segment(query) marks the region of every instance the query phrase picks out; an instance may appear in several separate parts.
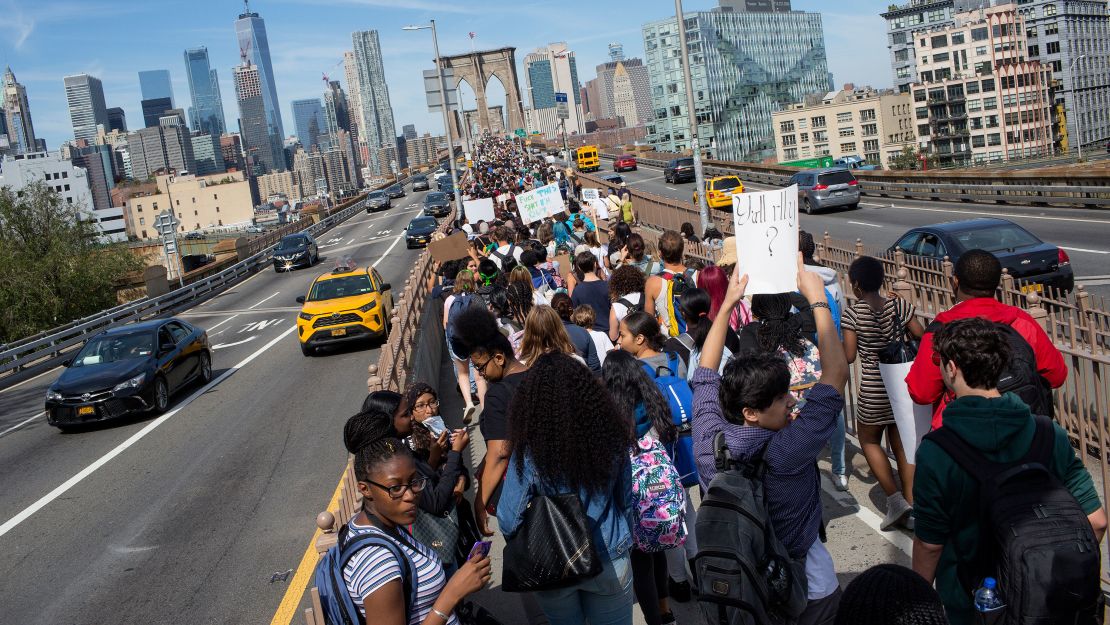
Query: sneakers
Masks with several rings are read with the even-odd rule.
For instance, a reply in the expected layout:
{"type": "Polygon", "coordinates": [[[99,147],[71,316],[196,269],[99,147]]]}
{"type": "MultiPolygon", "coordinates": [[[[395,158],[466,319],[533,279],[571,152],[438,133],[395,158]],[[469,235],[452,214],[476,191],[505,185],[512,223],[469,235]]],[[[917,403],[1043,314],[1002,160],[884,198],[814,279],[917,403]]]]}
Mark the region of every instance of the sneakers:
{"type": "Polygon", "coordinates": [[[888,497],[887,504],[888,509],[884,518],[880,526],[883,531],[887,531],[895,525],[900,523],[904,524],[906,519],[909,517],[913,509],[900,492],[896,493],[888,497]]]}
{"type": "Polygon", "coordinates": [[[837,491],[844,492],[848,490],[848,486],[849,476],[846,474],[833,474],[832,479],[835,487],[837,491]]]}
{"type": "Polygon", "coordinates": [[[470,405],[465,408],[462,420],[465,425],[469,425],[472,421],[475,413],[478,407],[474,405],[470,405]]]}
{"type": "Polygon", "coordinates": [[[678,582],[668,577],[668,596],[678,602],[683,603],[689,602],[692,597],[690,581],[686,580],[678,582]]]}

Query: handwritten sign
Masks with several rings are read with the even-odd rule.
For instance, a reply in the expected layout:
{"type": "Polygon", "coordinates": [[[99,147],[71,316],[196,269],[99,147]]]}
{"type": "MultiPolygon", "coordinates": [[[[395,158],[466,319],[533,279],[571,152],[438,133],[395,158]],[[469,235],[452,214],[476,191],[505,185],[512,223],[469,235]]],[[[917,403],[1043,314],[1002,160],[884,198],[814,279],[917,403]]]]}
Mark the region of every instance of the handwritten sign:
{"type": "Polygon", "coordinates": [[[516,196],[517,209],[523,223],[528,224],[534,223],[552,215],[562,212],[565,208],[558,184],[553,183],[516,196]]]}
{"type": "Polygon", "coordinates": [[[797,291],[797,260],[799,227],[797,185],[785,189],[763,192],[744,193],[733,195],[734,226],[739,270],[749,275],[748,294],[771,294],[797,291]]]}
{"type": "Polygon", "coordinates": [[[599,189],[593,188],[583,188],[581,191],[581,198],[583,202],[588,203],[595,201],[600,199],[600,193],[599,189]]]}
{"type": "Polygon", "coordinates": [[[481,199],[469,200],[464,202],[465,215],[470,223],[476,223],[480,221],[492,222],[495,218],[493,198],[479,198],[481,199]]]}

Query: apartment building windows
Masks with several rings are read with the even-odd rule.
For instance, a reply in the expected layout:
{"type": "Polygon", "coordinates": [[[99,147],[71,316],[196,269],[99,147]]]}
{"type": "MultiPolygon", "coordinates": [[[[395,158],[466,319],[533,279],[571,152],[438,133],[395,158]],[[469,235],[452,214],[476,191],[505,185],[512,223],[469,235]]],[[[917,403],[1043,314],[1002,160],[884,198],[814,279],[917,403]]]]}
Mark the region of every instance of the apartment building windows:
{"type": "Polygon", "coordinates": [[[813,128],[826,128],[826,120],[824,116],[811,117],[811,123],[813,128]]]}
{"type": "Polygon", "coordinates": [[[791,133],[795,131],[795,125],[793,121],[784,121],[780,123],[780,131],[784,133],[791,133]]]}
{"type": "Polygon", "coordinates": [[[862,136],[875,136],[878,134],[877,129],[877,124],[866,124],[861,127],[862,136]]]}
{"type": "Polygon", "coordinates": [[[876,113],[875,109],[865,109],[860,111],[860,122],[874,121],[876,118],[876,113]]]}
{"type": "Polygon", "coordinates": [[[838,132],[838,136],[842,138],[849,137],[855,137],[855,128],[841,128],[838,132]]]}
{"type": "Polygon", "coordinates": [[[840,143],[840,151],[844,153],[853,153],[857,150],[855,142],[850,142],[848,143],[840,143]]]}
{"type": "Polygon", "coordinates": [[[837,123],[840,124],[851,123],[853,119],[853,115],[851,111],[837,113],[837,123]]]}
{"type": "Polygon", "coordinates": [[[797,144],[797,137],[793,133],[789,135],[785,135],[782,137],[783,145],[786,146],[793,146],[797,144]]]}

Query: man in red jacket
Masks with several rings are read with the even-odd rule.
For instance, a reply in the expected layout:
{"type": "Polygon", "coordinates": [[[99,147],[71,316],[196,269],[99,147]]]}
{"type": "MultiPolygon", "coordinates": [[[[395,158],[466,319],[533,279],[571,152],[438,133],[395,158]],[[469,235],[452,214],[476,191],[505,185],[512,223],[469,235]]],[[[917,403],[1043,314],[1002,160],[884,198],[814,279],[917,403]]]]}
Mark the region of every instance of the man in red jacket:
{"type": "MultiPolygon", "coordinates": [[[[1038,372],[1052,388],[1059,388],[1066,380],[1068,372],[1062,356],[1040,325],[1024,310],[998,302],[994,297],[1001,280],[1002,265],[994,255],[983,250],[969,250],[956,262],[954,282],[957,303],[953,308],[937,315],[936,321],[942,323],[964,318],[979,317],[1012,326],[1033,349],[1038,372]]],[[[944,407],[952,398],[941,377],[939,367],[933,363],[933,334],[928,328],[922,339],[917,356],[906,379],[911,397],[917,404],[934,404],[932,429],[941,427],[944,407]]]]}

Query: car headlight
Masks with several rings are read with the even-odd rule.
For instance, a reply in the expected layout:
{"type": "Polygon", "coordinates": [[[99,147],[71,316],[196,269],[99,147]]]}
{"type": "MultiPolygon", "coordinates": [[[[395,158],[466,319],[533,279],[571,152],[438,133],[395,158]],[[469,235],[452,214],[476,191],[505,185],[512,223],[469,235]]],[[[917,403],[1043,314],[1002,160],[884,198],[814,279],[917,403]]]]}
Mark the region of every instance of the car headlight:
{"type": "Polygon", "coordinates": [[[117,385],[113,388],[113,392],[117,392],[130,389],[134,389],[140,387],[145,380],[146,374],[145,372],[117,385]]]}
{"type": "Polygon", "coordinates": [[[358,310],[365,313],[370,311],[376,308],[378,304],[377,300],[374,300],[359,308],[358,310]]]}
{"type": "Polygon", "coordinates": [[[313,319],[313,315],[307,313],[301,312],[298,315],[299,318],[306,321],[310,321],[313,319]]]}
{"type": "Polygon", "coordinates": [[[52,389],[48,389],[46,393],[46,401],[61,401],[63,398],[62,394],[61,394],[56,391],[52,389]]]}

